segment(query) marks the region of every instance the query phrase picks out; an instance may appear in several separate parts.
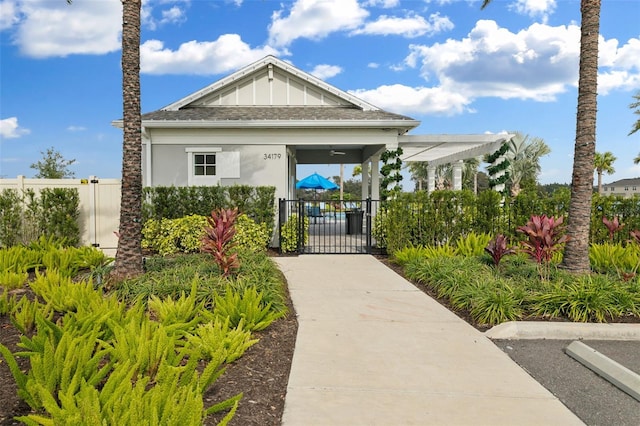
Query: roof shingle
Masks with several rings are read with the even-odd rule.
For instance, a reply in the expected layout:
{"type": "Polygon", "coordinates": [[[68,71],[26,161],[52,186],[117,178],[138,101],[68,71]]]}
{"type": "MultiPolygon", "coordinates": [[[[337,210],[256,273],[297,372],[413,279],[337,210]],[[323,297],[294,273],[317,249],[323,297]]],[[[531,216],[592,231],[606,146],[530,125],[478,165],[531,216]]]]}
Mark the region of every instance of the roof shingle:
{"type": "Polygon", "coordinates": [[[341,107],[311,107],[307,106],[287,107],[271,106],[267,107],[237,106],[217,106],[215,107],[193,107],[172,111],[159,110],[142,115],[142,120],[149,121],[259,121],[263,120],[270,121],[311,121],[315,120],[322,121],[347,120],[362,121],[378,121],[382,120],[403,121],[414,121],[413,118],[380,110],[374,111],[365,111],[359,108],[341,107]]]}

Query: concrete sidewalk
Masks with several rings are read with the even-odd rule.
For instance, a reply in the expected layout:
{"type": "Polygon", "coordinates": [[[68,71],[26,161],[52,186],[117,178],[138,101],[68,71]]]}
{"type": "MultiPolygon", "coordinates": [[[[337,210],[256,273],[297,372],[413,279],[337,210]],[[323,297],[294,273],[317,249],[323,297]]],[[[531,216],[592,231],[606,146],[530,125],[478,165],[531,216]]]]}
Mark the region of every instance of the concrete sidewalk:
{"type": "Polygon", "coordinates": [[[283,426],[428,425],[574,425],[584,424],[555,397],[525,372],[486,337],[374,258],[366,255],[308,255],[274,258],[286,276],[299,324],[282,422],[283,426]]]}

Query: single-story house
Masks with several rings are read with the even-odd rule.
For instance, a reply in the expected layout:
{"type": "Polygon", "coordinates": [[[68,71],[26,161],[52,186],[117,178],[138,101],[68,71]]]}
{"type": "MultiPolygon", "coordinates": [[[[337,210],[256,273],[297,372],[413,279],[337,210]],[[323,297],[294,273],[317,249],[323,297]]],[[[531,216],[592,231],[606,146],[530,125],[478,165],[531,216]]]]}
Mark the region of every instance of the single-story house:
{"type": "MultiPolygon", "coordinates": [[[[363,164],[363,197],[377,199],[379,195],[379,157],[385,150],[403,147],[403,161],[429,161],[433,171],[438,164],[454,163],[454,188],[461,188],[461,160],[493,152],[512,135],[505,134],[453,135],[408,135],[420,122],[410,117],[385,111],[329,84],[273,56],[268,56],[226,77],[159,110],[142,114],[142,154],[143,186],[233,185],[238,184],[276,186],[276,198],[295,198],[296,164],[363,164]]],[[[434,187],[432,173],[428,186],[431,191],[434,187]]],[[[112,124],[122,127],[122,119],[112,124]]]]}

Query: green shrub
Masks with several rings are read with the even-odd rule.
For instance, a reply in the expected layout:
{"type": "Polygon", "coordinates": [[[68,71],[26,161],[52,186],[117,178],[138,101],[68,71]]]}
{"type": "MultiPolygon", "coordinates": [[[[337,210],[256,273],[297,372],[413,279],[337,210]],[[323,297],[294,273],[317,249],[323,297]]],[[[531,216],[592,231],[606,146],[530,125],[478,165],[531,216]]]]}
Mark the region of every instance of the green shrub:
{"type": "Polygon", "coordinates": [[[70,276],[61,273],[54,269],[50,269],[44,274],[37,273],[35,279],[30,284],[31,289],[49,305],[58,312],[74,312],[78,310],[80,306],[87,306],[102,299],[102,294],[94,290],[92,281],[74,283],[70,276]]]}
{"type": "Polygon", "coordinates": [[[44,235],[62,239],[70,246],[77,246],[80,241],[80,231],[78,222],[79,214],[79,194],[77,189],[73,188],[43,188],[40,193],[41,216],[39,218],[39,228],[44,235]]]}
{"type": "Polygon", "coordinates": [[[251,332],[245,329],[244,321],[242,319],[236,328],[230,328],[230,318],[225,319],[217,318],[214,321],[199,325],[193,334],[188,336],[188,342],[200,352],[202,358],[219,365],[225,362],[230,363],[241,357],[247,349],[257,343],[259,339],[251,339],[251,332]]]}
{"type": "Polygon", "coordinates": [[[471,302],[470,312],[475,321],[481,325],[496,325],[504,322],[517,320],[521,318],[523,313],[522,305],[524,298],[524,293],[516,291],[517,287],[513,287],[505,283],[491,287],[487,286],[470,298],[471,302]]]}
{"type": "Polygon", "coordinates": [[[259,224],[266,224],[270,235],[273,231],[275,212],[275,187],[269,186],[254,187],[243,185],[236,185],[232,186],[218,186],[164,187],[160,186],[143,188],[143,224],[152,219],[158,220],[165,219],[175,219],[191,215],[208,216],[216,209],[232,209],[237,207],[241,213],[246,215],[259,224]]]}
{"type": "Polygon", "coordinates": [[[392,254],[391,261],[401,266],[404,266],[411,262],[419,261],[428,257],[427,252],[428,251],[424,246],[418,245],[420,246],[412,246],[406,247],[397,251],[392,254]]]}
{"type": "Polygon", "coordinates": [[[0,194],[0,247],[10,247],[16,245],[21,241],[22,208],[22,201],[16,190],[10,189],[4,189],[0,194]]]}
{"type": "Polygon", "coordinates": [[[589,251],[590,264],[593,269],[601,273],[630,273],[635,274],[640,266],[640,246],[636,244],[628,244],[625,246],[619,243],[614,244],[606,242],[599,244],[591,244],[589,251]]]}
{"type": "Polygon", "coordinates": [[[257,223],[246,215],[242,214],[238,216],[235,225],[236,229],[236,233],[233,240],[238,248],[254,251],[258,251],[266,249],[271,239],[271,235],[268,227],[266,223],[257,223]]]}
{"type": "Polygon", "coordinates": [[[13,272],[8,270],[4,272],[0,272],[0,287],[2,287],[6,290],[12,290],[23,287],[26,283],[28,279],[28,272],[21,273],[13,272]]]}
{"type": "Polygon", "coordinates": [[[309,219],[305,216],[303,219],[303,241],[299,241],[299,231],[298,227],[299,221],[297,214],[291,214],[286,222],[281,226],[280,241],[280,250],[284,253],[286,253],[298,251],[298,245],[304,246],[308,243],[309,235],[309,219]]]}
{"type": "Polygon", "coordinates": [[[218,318],[224,319],[229,318],[230,325],[237,328],[242,322],[249,331],[258,331],[267,327],[274,321],[284,315],[284,312],[277,312],[272,310],[270,303],[264,304],[262,300],[262,293],[257,290],[254,287],[246,288],[241,293],[228,286],[225,291],[225,295],[215,295],[214,315],[218,318]]]}
{"type": "Polygon", "coordinates": [[[146,222],[142,231],[143,236],[142,243],[142,247],[151,249],[161,255],[166,255],[178,253],[194,253],[200,251],[201,246],[207,224],[207,217],[196,215],[191,215],[176,219],[162,219],[160,220],[152,219],[146,222]]]}
{"type": "Polygon", "coordinates": [[[479,233],[471,232],[463,236],[458,237],[455,243],[456,254],[466,257],[481,256],[491,239],[491,235],[484,233],[479,233]]]}

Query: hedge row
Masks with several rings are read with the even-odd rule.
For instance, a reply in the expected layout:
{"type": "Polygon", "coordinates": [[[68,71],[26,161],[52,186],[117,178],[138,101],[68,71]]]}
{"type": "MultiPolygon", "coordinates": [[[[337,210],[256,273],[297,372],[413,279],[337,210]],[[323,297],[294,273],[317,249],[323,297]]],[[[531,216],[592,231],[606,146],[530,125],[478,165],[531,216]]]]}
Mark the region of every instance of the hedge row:
{"type": "Polygon", "coordinates": [[[255,187],[244,185],[235,185],[233,186],[217,186],[165,187],[161,186],[153,187],[147,187],[143,189],[143,206],[142,213],[143,223],[150,219],[176,219],[195,214],[203,216],[209,216],[213,210],[224,208],[238,208],[239,212],[245,214],[257,223],[266,223],[271,230],[274,225],[275,209],[275,187],[271,186],[255,187]]]}
{"type": "Polygon", "coordinates": [[[33,190],[27,190],[22,194],[13,189],[5,189],[0,192],[0,246],[8,247],[20,244],[26,244],[43,236],[57,239],[70,246],[76,246],[80,243],[79,210],[79,194],[76,188],[43,188],[38,197],[33,190]]]}
{"type": "MultiPolygon", "coordinates": [[[[516,240],[522,236],[516,232],[517,227],[525,224],[532,215],[567,216],[570,198],[570,191],[564,188],[556,191],[551,195],[535,192],[524,192],[513,198],[503,199],[502,195],[492,191],[485,191],[476,196],[471,191],[437,191],[430,194],[422,193],[403,193],[395,199],[382,204],[373,225],[373,234],[379,246],[386,247],[388,251],[395,251],[411,245],[441,245],[453,241],[471,232],[494,234],[502,233],[516,240]]],[[[610,219],[616,216],[625,225],[624,232],[615,233],[614,242],[620,242],[628,239],[628,231],[640,228],[640,197],[626,198],[618,196],[601,196],[594,193],[591,220],[590,238],[592,243],[601,243],[610,239],[607,229],[602,222],[603,217],[610,219]]]]}

